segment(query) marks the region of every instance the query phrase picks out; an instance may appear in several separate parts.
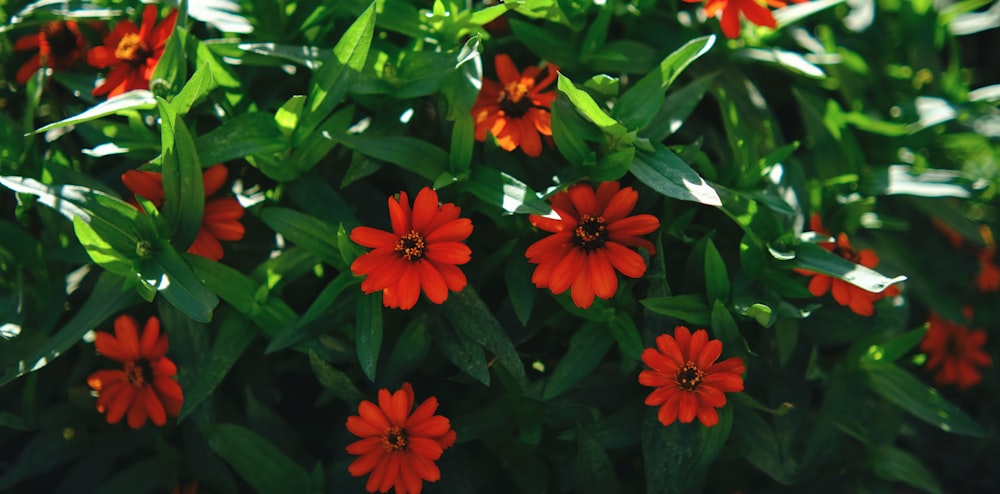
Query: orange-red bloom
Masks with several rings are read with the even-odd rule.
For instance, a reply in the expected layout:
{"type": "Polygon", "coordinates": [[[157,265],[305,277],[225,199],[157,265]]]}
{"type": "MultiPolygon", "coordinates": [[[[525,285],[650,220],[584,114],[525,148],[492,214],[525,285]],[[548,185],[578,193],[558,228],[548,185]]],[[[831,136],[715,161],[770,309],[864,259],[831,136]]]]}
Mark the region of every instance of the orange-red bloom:
{"type": "Polygon", "coordinates": [[[977,257],[979,261],[979,271],[976,277],[976,286],[981,293],[994,292],[1000,290],[1000,269],[994,261],[996,253],[995,247],[983,248],[978,252],[977,257]]]}
{"type": "Polygon", "coordinates": [[[43,24],[37,33],[22,37],[15,42],[14,49],[20,51],[39,50],[34,56],[21,66],[16,75],[17,84],[25,84],[36,71],[43,66],[51,68],[55,71],[64,71],[70,69],[77,63],[86,47],[86,43],[75,21],[53,21],[43,24]]]}
{"type": "MultiPolygon", "coordinates": [[[[899,293],[897,287],[891,286],[878,293],[871,292],[841,279],[824,274],[802,269],[796,269],[797,273],[813,276],[807,288],[814,296],[820,297],[831,291],[836,302],[841,305],[849,307],[855,313],[862,316],[870,316],[874,314],[874,302],[888,296],[894,296],[899,293]]],[[[852,246],[847,235],[842,232],[836,238],[836,242],[821,242],[819,245],[851,262],[870,268],[875,268],[880,261],[877,255],[872,249],[863,249],[856,251],[852,246]]],[[[829,236],[830,234],[823,226],[819,215],[814,213],[811,219],[810,224],[813,231],[829,236]]]]}
{"type": "MultiPolygon", "coordinates": [[[[205,202],[202,223],[197,236],[187,252],[217,261],[223,258],[223,250],[220,240],[232,242],[242,240],[246,228],[239,222],[245,211],[241,204],[233,197],[207,198],[205,202]]],[[[165,198],[161,172],[130,170],[122,174],[122,181],[131,192],[152,202],[159,210],[162,206],[165,198]]],[[[226,181],[228,170],[224,165],[219,164],[209,168],[203,172],[204,193],[206,198],[217,192],[226,181]]]]}
{"type": "Polygon", "coordinates": [[[174,30],[177,14],[176,8],[157,25],[158,8],[154,5],[147,4],[143,12],[141,28],[128,19],[118,22],[114,30],[104,38],[104,45],[92,48],[87,54],[87,62],[97,68],[111,68],[104,82],[92,91],[93,96],[106,95],[113,97],[134,89],[148,89],[152,74],[165,48],[166,42],[174,30]]]}
{"type": "MultiPolygon", "coordinates": [[[[929,318],[928,330],[920,344],[920,348],[929,355],[926,364],[928,370],[936,372],[934,379],[940,385],[954,384],[963,390],[979,383],[982,378],[981,369],[990,366],[992,362],[990,357],[982,350],[988,338],[986,332],[981,329],[971,330],[960,324],[946,320],[932,312],[929,318]]],[[[971,319],[971,310],[966,309],[966,316],[971,319]]]]}
{"type": "Polygon", "coordinates": [[[652,243],[638,236],[654,232],[659,226],[658,218],[648,214],[629,216],[638,200],[638,193],[630,187],[621,188],[618,182],[602,182],[596,191],[588,184],[576,184],[553,195],[550,199],[556,218],[529,215],[530,224],[553,234],[530,245],[525,254],[530,262],[537,265],[531,280],[538,288],[548,288],[555,294],[562,293],[571,287],[572,299],[579,308],[591,307],[595,296],[608,300],[616,293],[618,286],[616,271],[633,278],[640,278],[646,270],[645,259],[628,247],[645,247],[651,254],[656,252],[652,243]]]}
{"type": "Polygon", "coordinates": [[[741,15],[753,23],[758,25],[775,28],[776,22],[774,17],[770,10],[760,3],[762,2],[772,7],[784,7],[787,3],[778,0],[683,0],[690,3],[705,1],[704,11],[707,17],[712,18],[721,12],[720,24],[725,35],[729,38],[739,38],[741,24],[740,19],[741,15]]]}
{"type": "Polygon", "coordinates": [[[97,370],[88,377],[87,384],[99,394],[95,405],[100,413],[106,413],[106,420],[110,425],[119,422],[127,412],[127,423],[134,430],[144,425],[148,419],[158,426],[164,426],[167,416],[177,417],[183,403],[183,395],[180,385],[173,379],[177,371],[175,364],[164,356],[168,349],[168,342],[165,334],[161,334],[159,320],[154,316],[148,319],[140,336],[136,320],[127,314],[117,317],[114,323],[115,334],[98,332],[94,343],[98,352],[108,358],[122,363],[124,368],[117,370],[97,370]]]}
{"type": "Polygon", "coordinates": [[[379,390],[378,405],[366,399],[359,404],[358,415],[348,417],[346,427],[353,434],[362,438],[346,447],[348,454],[360,456],[347,467],[351,475],[358,477],[371,473],[366,483],[366,491],[386,493],[393,487],[397,494],[421,493],[423,481],[436,482],[440,477],[440,471],[434,462],[439,459],[443,451],[454,444],[456,436],[448,418],[435,414],[438,404],[436,397],[429,397],[411,413],[414,403],[414,394],[410,383],[404,383],[401,389],[392,394],[385,388],[379,390]]]}
{"type": "Polygon", "coordinates": [[[363,226],[355,227],[349,237],[356,243],[374,249],[356,258],[350,267],[355,276],[367,275],[360,286],[365,293],[383,292],[383,305],[393,308],[410,309],[416,304],[421,290],[433,303],[442,304],[447,298],[449,290],[457,292],[463,289],[467,282],[465,275],[457,266],[471,261],[471,249],[462,242],[472,233],[473,225],[468,218],[459,218],[461,209],[450,203],[439,205],[437,192],[425,186],[417,195],[411,208],[407,194],[400,191],[399,200],[389,196],[388,202],[392,231],[385,231],[363,226]]]}
{"type": "Polygon", "coordinates": [[[702,424],[708,427],[716,425],[719,419],[716,410],[726,404],[725,392],[741,392],[744,388],[742,374],[746,369],[741,357],[732,357],[716,364],[723,347],[719,340],[709,340],[707,330],[697,329],[693,335],[687,327],[677,326],[673,336],[663,334],[656,338],[656,348],[646,348],[642,355],[643,362],[653,370],[643,370],[639,376],[639,384],[656,388],[645,398],[645,405],[659,406],[658,419],[665,426],[679,419],[683,423],[691,423],[696,416],[702,424]]]}
{"type": "Polygon", "coordinates": [[[483,78],[481,90],[471,112],[475,122],[475,139],[480,142],[485,141],[487,132],[495,136],[500,147],[507,151],[511,151],[520,146],[527,156],[536,157],[541,154],[542,147],[540,135],[552,136],[550,121],[550,106],[556,96],[556,92],[541,92],[556,79],[558,68],[550,63],[546,66],[545,75],[540,80],[543,70],[534,66],[528,67],[523,72],[519,72],[510,57],[504,53],[495,57],[495,66],[499,82],[483,78]]]}

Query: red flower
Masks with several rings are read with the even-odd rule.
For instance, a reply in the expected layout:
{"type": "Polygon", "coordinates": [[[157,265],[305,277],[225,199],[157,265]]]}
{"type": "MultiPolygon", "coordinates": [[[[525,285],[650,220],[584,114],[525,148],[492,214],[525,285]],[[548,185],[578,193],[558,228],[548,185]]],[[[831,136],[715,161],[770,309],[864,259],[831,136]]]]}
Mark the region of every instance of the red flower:
{"type": "Polygon", "coordinates": [[[482,88],[471,111],[475,121],[475,140],[485,142],[487,131],[495,136],[500,147],[507,151],[511,151],[520,146],[527,156],[536,157],[541,154],[542,147],[539,135],[552,136],[549,108],[556,96],[555,92],[541,92],[557,78],[558,67],[547,63],[545,77],[539,80],[542,70],[534,66],[528,67],[521,74],[507,54],[500,54],[495,57],[495,67],[500,83],[483,78],[482,88]]]}
{"type": "Polygon", "coordinates": [[[104,38],[104,45],[93,48],[87,53],[87,63],[97,68],[111,68],[103,84],[95,88],[91,93],[95,96],[107,94],[109,98],[134,89],[149,89],[149,83],[153,72],[165,48],[166,42],[174,30],[177,14],[176,8],[157,25],[158,8],[154,5],[148,3],[143,11],[142,24],[139,28],[131,20],[123,20],[118,23],[113,31],[104,38]]]}
{"type": "Polygon", "coordinates": [[[1000,290],[1000,269],[994,261],[996,250],[994,246],[980,250],[977,256],[980,266],[980,268],[975,281],[977,287],[981,293],[994,292],[1000,290]]]}
{"type": "Polygon", "coordinates": [[[16,75],[17,84],[25,84],[36,71],[43,66],[51,68],[55,71],[64,71],[70,69],[77,63],[86,47],[86,43],[75,21],[54,21],[43,24],[37,33],[22,37],[15,42],[14,50],[23,51],[38,49],[38,53],[21,66],[16,75]]]}
{"type": "Polygon", "coordinates": [[[472,250],[462,242],[472,233],[473,225],[468,218],[459,218],[460,208],[450,203],[439,205],[437,192],[425,186],[419,191],[411,210],[407,194],[400,191],[399,200],[389,196],[388,204],[392,228],[391,232],[360,226],[351,231],[350,237],[354,242],[374,249],[356,258],[350,267],[355,276],[367,275],[360,288],[366,293],[383,292],[383,305],[393,308],[410,309],[417,303],[421,289],[433,303],[442,304],[447,298],[449,290],[457,292],[463,289],[467,282],[465,275],[457,266],[469,262],[472,250]]]}
{"type": "MultiPolygon", "coordinates": [[[[753,23],[758,25],[775,28],[776,22],[771,11],[756,0],[683,0],[690,3],[705,1],[704,11],[707,17],[712,18],[721,12],[720,24],[725,35],[729,38],[738,38],[740,34],[740,19],[741,15],[753,23]]],[[[771,7],[783,7],[787,4],[779,0],[761,0],[771,7]]]]}
{"type": "Polygon", "coordinates": [[[173,379],[177,371],[175,364],[164,356],[168,349],[167,335],[160,333],[160,322],[155,316],[148,319],[140,336],[138,332],[137,320],[127,315],[117,317],[114,324],[115,335],[102,331],[96,334],[95,346],[98,352],[108,358],[123,363],[123,370],[97,370],[88,377],[87,383],[98,395],[96,404],[98,412],[105,413],[108,424],[116,424],[128,412],[127,423],[132,429],[139,429],[148,419],[158,426],[165,425],[167,415],[177,417],[183,403],[182,387],[173,379]]]}
{"type": "Polygon", "coordinates": [[[709,340],[706,330],[700,329],[691,334],[688,328],[677,325],[673,336],[663,334],[656,338],[656,348],[646,348],[642,355],[643,362],[653,370],[643,370],[639,376],[639,384],[656,388],[645,398],[645,405],[659,406],[658,419],[665,427],[678,419],[683,423],[691,423],[696,416],[703,425],[710,427],[718,424],[718,415],[715,409],[726,405],[725,392],[741,392],[744,388],[742,374],[746,369],[741,357],[732,357],[716,364],[723,347],[719,340],[709,340]]]}
{"type": "MultiPolygon", "coordinates": [[[[815,297],[821,297],[828,292],[832,292],[833,297],[838,304],[849,307],[855,313],[862,316],[870,316],[874,314],[874,302],[888,296],[898,295],[898,289],[892,285],[881,292],[875,293],[866,290],[841,279],[803,269],[794,270],[801,274],[813,276],[807,288],[815,297]]],[[[823,242],[819,244],[825,249],[839,255],[849,261],[870,268],[874,268],[879,264],[879,259],[876,253],[870,249],[862,249],[858,252],[854,249],[845,233],[840,233],[836,238],[836,242],[823,242]]],[[[819,215],[814,213],[810,222],[812,230],[823,235],[830,235],[823,226],[819,215]]]]}
{"type": "MultiPolygon", "coordinates": [[[[220,240],[235,242],[241,240],[245,232],[245,228],[239,221],[245,213],[244,209],[234,197],[222,197],[220,198],[206,199],[201,227],[192,245],[188,248],[188,252],[215,261],[222,259],[223,249],[220,240]]],[[[159,210],[162,206],[165,198],[161,172],[130,170],[122,174],[122,181],[131,192],[152,202],[159,210]]],[[[219,164],[209,168],[203,172],[204,193],[206,198],[218,191],[226,181],[228,170],[224,165],[219,164]]]]}
{"type": "MultiPolygon", "coordinates": [[[[983,329],[970,330],[965,326],[943,319],[935,313],[930,313],[928,330],[920,344],[920,348],[929,355],[925,365],[929,371],[936,371],[934,379],[939,385],[955,384],[963,390],[979,383],[982,378],[980,369],[990,366],[992,362],[990,357],[982,350],[988,338],[986,333],[983,329]]],[[[971,310],[966,309],[966,317],[972,319],[971,310]]]]}
{"type": "Polygon", "coordinates": [[[414,394],[410,383],[404,383],[401,389],[392,394],[385,388],[379,390],[378,405],[366,399],[359,404],[358,415],[348,417],[346,426],[349,431],[361,439],[347,446],[346,450],[350,454],[360,456],[347,467],[351,475],[358,477],[371,473],[366,484],[366,491],[386,493],[394,486],[396,494],[421,493],[423,481],[436,482],[440,477],[440,471],[434,462],[439,459],[443,451],[453,445],[457,435],[451,428],[449,418],[434,414],[438,406],[437,398],[431,396],[410,413],[414,404],[414,394]]]}
{"type": "Polygon", "coordinates": [[[532,281],[538,288],[548,288],[555,294],[562,293],[571,287],[572,299],[579,308],[591,307],[595,296],[608,300],[616,293],[618,286],[616,271],[633,278],[640,278],[647,268],[644,259],[628,247],[642,247],[655,254],[654,244],[638,236],[654,232],[659,226],[658,218],[648,214],[629,216],[637,201],[638,193],[630,187],[620,188],[619,182],[602,182],[595,192],[591,185],[576,184],[552,196],[551,203],[557,218],[529,215],[530,224],[553,234],[529,246],[525,254],[530,263],[538,264],[532,276],[532,281]]]}

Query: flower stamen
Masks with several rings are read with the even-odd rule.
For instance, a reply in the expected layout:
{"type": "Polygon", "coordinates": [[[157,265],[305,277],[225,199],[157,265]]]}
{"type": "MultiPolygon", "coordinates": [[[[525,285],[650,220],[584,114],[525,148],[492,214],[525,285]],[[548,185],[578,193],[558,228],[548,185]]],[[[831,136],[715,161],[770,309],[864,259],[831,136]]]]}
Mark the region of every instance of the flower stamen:
{"type": "Polygon", "coordinates": [[[414,262],[423,258],[426,252],[426,244],[422,234],[412,229],[409,233],[401,237],[395,244],[395,251],[408,261],[414,262]]]}
{"type": "Polygon", "coordinates": [[[391,452],[402,451],[408,449],[407,432],[403,429],[396,426],[390,426],[382,436],[382,443],[387,452],[391,452]]]}
{"type": "Polygon", "coordinates": [[[693,392],[698,390],[704,378],[704,372],[692,361],[687,361],[678,371],[675,378],[677,386],[684,391],[693,392]]]}
{"type": "Polygon", "coordinates": [[[141,388],[146,383],[151,381],[152,371],[147,361],[143,360],[137,361],[139,362],[128,361],[124,363],[124,369],[128,383],[137,388],[141,388]]]}
{"type": "Polygon", "coordinates": [[[115,52],[115,57],[128,63],[133,66],[140,66],[145,60],[151,56],[153,52],[147,44],[138,33],[127,33],[119,42],[115,52]]]}
{"type": "Polygon", "coordinates": [[[603,216],[592,216],[588,214],[583,214],[574,231],[573,241],[575,245],[587,252],[593,251],[602,247],[608,239],[607,222],[603,216]]]}

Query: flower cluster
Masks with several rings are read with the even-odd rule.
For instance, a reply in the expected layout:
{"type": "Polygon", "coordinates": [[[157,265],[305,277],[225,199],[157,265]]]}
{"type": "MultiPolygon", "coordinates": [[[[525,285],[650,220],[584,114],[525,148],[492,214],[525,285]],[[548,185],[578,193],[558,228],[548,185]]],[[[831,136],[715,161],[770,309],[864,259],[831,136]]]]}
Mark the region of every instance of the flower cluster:
{"type": "MultiPolygon", "coordinates": [[[[938,385],[955,385],[964,390],[979,383],[982,378],[981,369],[992,365],[992,359],[984,352],[983,348],[987,340],[987,333],[982,329],[969,330],[966,326],[945,319],[935,313],[931,313],[928,323],[928,330],[920,344],[920,349],[927,353],[926,368],[935,373],[934,380],[938,385]]],[[[971,320],[973,315],[970,308],[965,308],[965,318],[971,320]]]]}

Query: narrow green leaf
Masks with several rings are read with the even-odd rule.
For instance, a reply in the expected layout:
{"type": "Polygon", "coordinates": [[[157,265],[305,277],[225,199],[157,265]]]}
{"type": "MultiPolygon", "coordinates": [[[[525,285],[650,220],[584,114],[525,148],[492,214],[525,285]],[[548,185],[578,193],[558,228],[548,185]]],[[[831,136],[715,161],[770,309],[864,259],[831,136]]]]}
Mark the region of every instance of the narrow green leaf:
{"type": "Polygon", "coordinates": [[[260,215],[263,222],[276,232],[281,234],[294,244],[317,256],[321,260],[341,270],[345,267],[337,243],[337,230],[335,226],[311,216],[288,208],[270,207],[263,210],[260,215]]]}
{"type": "Polygon", "coordinates": [[[618,481],[615,475],[615,469],[607,453],[601,445],[585,427],[577,426],[577,445],[576,468],[574,478],[574,491],[586,494],[613,494],[621,491],[618,481]]]}
{"type": "Polygon", "coordinates": [[[623,355],[631,359],[636,361],[640,360],[644,347],[639,330],[632,318],[627,312],[618,312],[615,318],[608,322],[608,330],[616,341],[623,355]]]}
{"type": "Polygon", "coordinates": [[[311,80],[307,103],[308,109],[295,133],[294,143],[298,145],[310,138],[317,138],[313,132],[327,117],[346,94],[348,90],[364,67],[373,37],[375,22],[375,1],[355,20],[335,46],[330,56],[325,59],[322,66],[314,72],[311,80]]]}
{"type": "Polygon", "coordinates": [[[271,115],[263,112],[250,112],[241,114],[234,118],[223,123],[218,127],[196,138],[196,147],[199,151],[199,161],[204,164],[211,165],[258,154],[274,153],[286,149],[288,145],[271,115]]]}
{"type": "Polygon", "coordinates": [[[337,301],[345,289],[360,282],[361,278],[354,277],[350,271],[344,271],[326,286],[316,297],[306,311],[298,321],[273,339],[264,352],[268,354],[282,350],[296,344],[300,341],[300,329],[306,326],[315,320],[337,301]]]}
{"type": "Polygon", "coordinates": [[[175,24],[175,30],[169,37],[150,77],[149,85],[152,91],[162,97],[176,94],[181,90],[180,86],[187,77],[187,62],[182,41],[188,33],[180,24],[175,24]]]}
{"type": "Polygon", "coordinates": [[[486,357],[481,346],[470,338],[452,329],[446,324],[435,324],[430,327],[435,347],[440,350],[445,357],[457,367],[468,375],[486,386],[490,386],[490,374],[486,357]]]}
{"type": "Polygon", "coordinates": [[[894,362],[906,354],[915,347],[920,344],[927,332],[928,328],[927,323],[915,329],[895,336],[879,344],[869,347],[863,359],[875,362],[879,361],[894,362]]]}
{"type": "Polygon", "coordinates": [[[981,426],[966,415],[961,409],[944,399],[936,389],[929,387],[911,374],[896,365],[886,362],[870,362],[862,361],[862,368],[865,373],[867,384],[874,392],[916,417],[946,432],[976,437],[986,437],[987,433],[981,426]]]}
{"type": "Polygon", "coordinates": [[[528,186],[516,178],[506,173],[487,166],[478,166],[473,169],[471,177],[467,184],[468,190],[482,200],[503,210],[508,213],[545,215],[550,213],[551,209],[545,201],[539,199],[538,194],[528,186]]]}
{"type": "Polygon", "coordinates": [[[372,294],[358,297],[357,306],[355,335],[357,356],[362,369],[368,379],[374,382],[376,374],[378,358],[380,352],[383,334],[382,313],[382,299],[380,291],[372,294]]]}
{"type": "Polygon", "coordinates": [[[212,318],[212,313],[219,300],[217,296],[206,288],[204,284],[195,276],[185,261],[170,244],[162,241],[154,251],[152,260],[142,263],[139,275],[150,285],[155,287],[163,296],[170,303],[189,317],[200,322],[210,322],[212,318]]]}
{"type": "Polygon", "coordinates": [[[821,68],[807,60],[803,55],[791,51],[775,49],[749,48],[745,48],[734,53],[735,56],[755,61],[768,63],[783,67],[794,73],[799,74],[814,79],[824,79],[828,76],[821,68]]]}
{"type": "Polygon", "coordinates": [[[419,367],[425,360],[432,346],[432,337],[428,329],[425,318],[419,317],[411,320],[403,330],[387,360],[380,378],[381,382],[394,386],[400,384],[408,375],[419,367]]]}
{"type": "Polygon", "coordinates": [[[241,315],[231,312],[222,320],[213,345],[202,367],[192,380],[184,389],[184,402],[177,419],[179,423],[183,420],[206,399],[211,395],[252,341],[257,332],[253,329],[250,322],[241,315]]]}
{"type": "Polygon", "coordinates": [[[584,91],[577,89],[572,81],[560,73],[558,77],[557,87],[559,91],[565,95],[577,110],[583,116],[609,134],[616,137],[624,135],[627,131],[625,127],[606,113],[590,95],[584,91]]]}
{"type": "Polygon", "coordinates": [[[604,325],[596,324],[585,324],[571,337],[568,351],[559,362],[556,368],[546,384],[543,394],[543,400],[550,400],[559,396],[567,391],[597,367],[615,341],[604,325]]]}
{"type": "Polygon", "coordinates": [[[640,301],[642,305],[654,312],[680,319],[690,324],[701,326],[708,325],[711,321],[710,309],[703,296],[692,294],[683,295],[647,298],[640,301]]]}
{"type": "Polygon", "coordinates": [[[451,138],[451,150],[449,154],[449,170],[452,175],[460,176],[468,171],[470,167],[473,154],[475,139],[474,140],[475,124],[470,114],[464,114],[457,117],[454,121],[451,138]]]}
{"type": "Polygon", "coordinates": [[[297,314],[279,298],[269,297],[258,300],[257,294],[260,290],[260,286],[248,277],[231,267],[194,255],[187,255],[186,259],[193,269],[198,279],[202,280],[207,288],[231,305],[259,327],[267,334],[273,337],[278,335],[297,320],[297,314]]]}
{"type": "Polygon", "coordinates": [[[662,108],[665,96],[665,90],[669,88],[678,75],[694,61],[709,51],[715,43],[715,35],[709,35],[691,40],[667,56],[660,64],[620,97],[616,103],[613,114],[629,130],[644,128],[662,108]]]}
{"type": "Polygon", "coordinates": [[[171,231],[172,244],[179,249],[187,249],[198,235],[203,220],[205,198],[201,167],[194,141],[183,119],[175,114],[172,108],[165,100],[157,98],[161,116],[162,140],[162,158],[161,162],[164,197],[162,213],[171,231]]]}
{"type": "Polygon", "coordinates": [[[747,356],[747,344],[740,332],[737,325],[730,312],[723,302],[718,299],[714,300],[711,315],[711,334],[723,343],[724,353],[731,354],[737,354],[740,356],[747,356]]]}
{"type": "Polygon", "coordinates": [[[531,273],[529,264],[523,260],[519,260],[519,262],[508,262],[504,271],[505,282],[507,289],[508,296],[515,313],[522,325],[526,326],[530,318],[538,290],[531,283],[531,273]]]}
{"type": "Polygon", "coordinates": [[[462,291],[449,294],[449,298],[443,305],[444,314],[451,323],[455,330],[464,334],[495,354],[499,362],[518,383],[523,383],[527,380],[523,365],[511,340],[490,310],[470,286],[466,286],[462,291]]]}
{"type": "Polygon", "coordinates": [[[792,264],[794,268],[817,272],[836,277],[873,293],[881,292],[893,284],[906,280],[908,278],[902,275],[890,278],[862,265],[853,263],[833,253],[814,243],[802,242],[797,248],[792,264]]]}
{"type": "Polygon", "coordinates": [[[348,375],[326,363],[314,352],[310,350],[309,355],[310,364],[314,374],[322,386],[331,392],[335,396],[350,406],[354,406],[364,399],[364,395],[354,384],[348,375]]]}
{"type": "Polygon", "coordinates": [[[639,132],[639,136],[647,138],[651,141],[660,142],[677,132],[702,100],[706,92],[712,87],[719,72],[715,72],[697,79],[682,87],[670,92],[666,97],[660,110],[639,132]]]}
{"type": "Polygon", "coordinates": [[[173,111],[178,115],[186,115],[192,107],[219,85],[214,77],[209,63],[206,62],[199,65],[197,69],[180,91],[170,102],[173,111]]]}
{"type": "Polygon", "coordinates": [[[972,197],[986,190],[990,184],[988,180],[958,170],[928,169],[915,173],[909,165],[892,165],[887,167],[873,168],[870,173],[866,174],[861,186],[867,194],[878,195],[906,195],[924,197],[953,197],[963,199],[972,197]]]}
{"type": "Polygon", "coordinates": [[[139,298],[132,292],[121,291],[122,278],[108,272],[102,272],[90,295],[71,319],[40,346],[32,350],[23,352],[21,358],[11,364],[11,368],[0,379],[0,386],[5,385],[17,378],[44,367],[63,354],[74,345],[78,344],[85,333],[105,323],[110,317],[119,313],[125,309],[140,302],[139,298]]]}
{"type": "Polygon", "coordinates": [[[722,202],[717,191],[675,153],[662,145],[655,144],[653,153],[641,150],[637,151],[631,167],[631,172],[637,179],[666,197],[688,201],[697,202],[712,206],[721,206],[722,202]]]}
{"type": "Polygon", "coordinates": [[[137,89],[108,99],[90,108],[79,114],[44,126],[30,133],[33,134],[43,133],[49,130],[90,121],[110,115],[137,110],[148,110],[156,107],[157,103],[154,94],[147,90],[137,89]]]}
{"type": "Polygon", "coordinates": [[[391,163],[431,181],[434,180],[447,170],[449,155],[446,151],[424,140],[406,136],[384,136],[374,137],[346,134],[332,134],[326,137],[373,158],[391,163]]]}
{"type": "Polygon", "coordinates": [[[884,480],[905,483],[915,488],[931,494],[938,494],[943,491],[931,472],[923,465],[919,459],[904,451],[889,445],[882,445],[868,449],[869,463],[875,475],[884,480]]]}
{"type": "Polygon", "coordinates": [[[584,140],[588,139],[595,142],[602,138],[600,132],[590,123],[585,120],[565,97],[557,97],[551,107],[551,120],[552,136],[558,150],[566,159],[571,164],[579,166],[589,162],[596,162],[596,156],[584,140]]]}
{"type": "Polygon", "coordinates": [[[726,266],[714,243],[710,238],[706,238],[707,242],[705,248],[704,266],[706,286],[706,294],[710,302],[718,300],[724,301],[729,299],[730,293],[730,282],[726,266]]]}
{"type": "Polygon", "coordinates": [[[286,455],[271,442],[243,427],[231,424],[217,424],[207,430],[205,438],[212,450],[220,456],[256,491],[261,494],[280,494],[290,492],[308,492],[309,474],[299,465],[286,455]]]}

